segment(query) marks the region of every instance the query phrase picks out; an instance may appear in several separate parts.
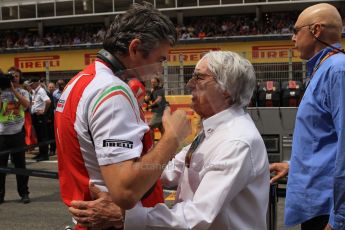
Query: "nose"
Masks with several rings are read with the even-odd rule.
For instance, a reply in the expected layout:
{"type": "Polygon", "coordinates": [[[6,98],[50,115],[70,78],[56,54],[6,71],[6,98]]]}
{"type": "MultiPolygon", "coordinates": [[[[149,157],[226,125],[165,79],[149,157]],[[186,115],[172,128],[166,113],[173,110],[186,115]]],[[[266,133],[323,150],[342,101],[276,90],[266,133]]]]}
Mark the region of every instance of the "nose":
{"type": "Polygon", "coordinates": [[[293,34],[291,38],[291,39],[295,44],[296,40],[296,34],[293,34]]]}

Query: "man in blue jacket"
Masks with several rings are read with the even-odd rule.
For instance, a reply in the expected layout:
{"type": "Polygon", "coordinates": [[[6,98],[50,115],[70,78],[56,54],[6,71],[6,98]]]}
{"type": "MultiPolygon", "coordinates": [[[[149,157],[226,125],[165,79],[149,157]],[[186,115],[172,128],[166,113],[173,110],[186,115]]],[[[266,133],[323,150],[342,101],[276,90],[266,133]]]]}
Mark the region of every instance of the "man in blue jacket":
{"type": "Polygon", "coordinates": [[[334,6],[323,3],[306,8],[299,16],[295,24],[292,40],[299,51],[301,58],[307,60],[307,75],[309,79],[305,93],[298,110],[296,119],[291,159],[290,163],[277,163],[271,165],[271,170],[277,173],[275,180],[289,171],[286,200],[285,215],[285,225],[290,226],[301,224],[301,230],[345,229],[345,55],[341,45],[342,18],[334,6]]]}

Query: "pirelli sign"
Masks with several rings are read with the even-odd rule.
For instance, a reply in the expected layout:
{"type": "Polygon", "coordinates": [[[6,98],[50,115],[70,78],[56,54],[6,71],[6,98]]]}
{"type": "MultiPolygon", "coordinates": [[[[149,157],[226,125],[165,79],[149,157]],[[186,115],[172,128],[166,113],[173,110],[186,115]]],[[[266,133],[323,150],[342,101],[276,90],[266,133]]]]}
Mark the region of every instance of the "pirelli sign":
{"type": "Polygon", "coordinates": [[[186,63],[190,63],[194,64],[199,60],[200,60],[202,56],[206,53],[210,51],[213,51],[220,50],[220,48],[212,47],[207,47],[203,48],[192,48],[176,49],[172,49],[169,53],[169,55],[167,61],[173,63],[177,63],[181,62],[186,63]]]}
{"type": "MultiPolygon", "coordinates": [[[[253,63],[285,63],[290,61],[295,62],[301,62],[300,55],[291,40],[251,41],[227,41],[206,41],[194,41],[190,43],[179,43],[169,51],[167,59],[168,66],[194,66],[200,59],[206,53],[210,51],[226,50],[235,52],[248,59],[253,63]]],[[[80,71],[95,61],[96,55],[100,48],[86,48],[75,50],[50,50],[27,52],[0,53],[0,69],[6,70],[13,66],[20,68],[24,72],[45,72],[48,66],[50,71],[80,71]]],[[[345,47],[345,38],[343,38],[342,43],[345,47]]]]}
{"type": "Polygon", "coordinates": [[[15,66],[19,68],[23,71],[29,71],[33,69],[41,69],[43,72],[47,67],[49,68],[56,67],[60,67],[60,56],[58,55],[53,55],[49,56],[36,56],[20,57],[16,57],[14,58],[15,66]]]}
{"type": "Polygon", "coordinates": [[[299,56],[297,49],[290,45],[275,45],[271,46],[252,46],[252,59],[277,59],[281,58],[286,59],[291,57],[292,58],[298,58],[299,56]]]}

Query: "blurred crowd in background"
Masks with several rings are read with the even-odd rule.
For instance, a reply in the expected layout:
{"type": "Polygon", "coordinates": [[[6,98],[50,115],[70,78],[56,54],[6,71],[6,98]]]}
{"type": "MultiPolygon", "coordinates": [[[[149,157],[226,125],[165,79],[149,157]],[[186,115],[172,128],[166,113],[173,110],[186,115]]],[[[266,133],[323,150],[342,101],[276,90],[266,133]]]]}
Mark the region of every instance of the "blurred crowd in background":
{"type": "MultiPolygon", "coordinates": [[[[291,34],[297,16],[297,12],[281,12],[277,13],[262,13],[260,20],[254,14],[238,15],[209,16],[195,17],[188,17],[184,18],[184,25],[176,25],[176,29],[180,40],[197,39],[202,39],[208,37],[242,36],[255,35],[286,34],[291,34]]],[[[82,25],[75,25],[51,27],[45,27],[43,36],[39,36],[37,28],[9,30],[1,31],[0,36],[0,47],[5,48],[18,48],[33,47],[50,46],[69,45],[92,44],[101,43],[106,33],[107,28],[102,24],[84,24],[82,25]]],[[[345,19],[343,22],[343,32],[345,32],[345,19]]]]}

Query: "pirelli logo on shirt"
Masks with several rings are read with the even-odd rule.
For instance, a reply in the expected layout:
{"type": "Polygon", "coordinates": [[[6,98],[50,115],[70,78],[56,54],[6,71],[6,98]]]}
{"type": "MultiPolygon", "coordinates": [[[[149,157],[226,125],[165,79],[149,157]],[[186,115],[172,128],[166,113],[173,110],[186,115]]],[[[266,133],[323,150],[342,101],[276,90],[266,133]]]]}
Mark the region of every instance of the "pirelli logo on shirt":
{"type": "Polygon", "coordinates": [[[103,147],[119,147],[128,148],[132,149],[133,147],[133,142],[131,141],[120,140],[110,139],[105,139],[107,140],[103,140],[103,147]]]}

